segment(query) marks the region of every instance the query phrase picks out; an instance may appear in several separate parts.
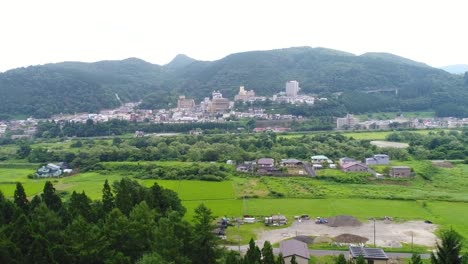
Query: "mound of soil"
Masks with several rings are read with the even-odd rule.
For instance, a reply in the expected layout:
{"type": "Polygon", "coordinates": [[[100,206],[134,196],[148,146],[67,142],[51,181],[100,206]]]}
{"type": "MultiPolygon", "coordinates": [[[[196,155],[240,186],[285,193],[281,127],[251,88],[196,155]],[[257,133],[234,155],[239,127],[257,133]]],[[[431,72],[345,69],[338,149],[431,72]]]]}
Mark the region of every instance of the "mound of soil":
{"type": "Polygon", "coordinates": [[[453,164],[451,162],[447,161],[432,161],[432,165],[434,166],[448,168],[452,168],[453,166],[453,164]]]}
{"type": "Polygon", "coordinates": [[[315,244],[332,243],[333,241],[330,237],[326,236],[319,236],[314,239],[314,244],[315,244]]]}
{"type": "Polygon", "coordinates": [[[368,241],[368,238],[362,237],[357,235],[349,234],[342,234],[340,235],[339,235],[334,238],[335,242],[344,243],[364,243],[368,241]]]}
{"type": "Polygon", "coordinates": [[[359,220],[352,216],[344,215],[339,215],[334,217],[328,218],[328,223],[327,225],[331,227],[350,226],[359,226],[363,224],[359,221],[359,220]]]}
{"type": "Polygon", "coordinates": [[[293,238],[293,239],[303,242],[307,244],[313,244],[314,242],[314,238],[309,236],[297,236],[293,238]]]}

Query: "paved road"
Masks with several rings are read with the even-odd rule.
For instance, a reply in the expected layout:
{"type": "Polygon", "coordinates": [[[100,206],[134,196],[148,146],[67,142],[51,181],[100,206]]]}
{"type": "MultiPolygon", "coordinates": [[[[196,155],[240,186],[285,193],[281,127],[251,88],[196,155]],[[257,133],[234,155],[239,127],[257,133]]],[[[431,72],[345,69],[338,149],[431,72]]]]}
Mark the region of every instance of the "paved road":
{"type": "MultiPolygon", "coordinates": [[[[344,254],[346,258],[348,255],[348,251],[344,250],[345,251],[337,250],[310,250],[310,254],[316,256],[325,256],[330,255],[337,256],[340,254],[344,254]]],[[[388,257],[393,259],[398,258],[411,258],[412,254],[410,253],[409,253],[387,252],[386,253],[388,257]]],[[[248,247],[247,245],[242,245],[240,248],[240,251],[244,253],[247,251],[248,247]]],[[[236,251],[239,250],[238,246],[226,246],[228,249],[236,251]]],[[[421,258],[426,259],[430,258],[430,254],[421,254],[421,258]]],[[[274,248],[273,250],[275,254],[279,254],[279,248],[274,248]]]]}

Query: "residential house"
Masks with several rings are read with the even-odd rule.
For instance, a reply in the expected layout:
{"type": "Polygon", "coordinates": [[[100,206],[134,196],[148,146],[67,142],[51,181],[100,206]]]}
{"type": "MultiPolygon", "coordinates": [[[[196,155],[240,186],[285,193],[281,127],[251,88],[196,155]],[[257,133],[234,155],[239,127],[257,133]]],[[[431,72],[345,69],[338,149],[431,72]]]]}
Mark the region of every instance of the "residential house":
{"type": "Polygon", "coordinates": [[[330,164],[334,162],[327,157],[323,155],[314,155],[316,156],[312,156],[311,159],[312,163],[315,164],[329,163],[330,164]]]}
{"type": "Polygon", "coordinates": [[[365,161],[366,165],[382,165],[389,164],[390,160],[389,156],[385,154],[377,154],[370,158],[366,158],[365,161]]]}
{"type": "Polygon", "coordinates": [[[339,160],[339,165],[342,166],[347,163],[355,163],[359,161],[356,160],[351,158],[345,157],[341,158],[339,160]]]}
{"type": "Polygon", "coordinates": [[[307,264],[309,263],[310,255],[309,250],[306,243],[303,242],[295,239],[291,239],[289,240],[281,241],[280,244],[280,251],[283,256],[285,264],[286,263],[290,263],[293,256],[295,256],[296,262],[299,264],[307,264]]]}
{"type": "Polygon", "coordinates": [[[274,159],[270,158],[260,158],[257,162],[258,169],[259,168],[273,168],[274,166],[274,159]]]}
{"type": "Polygon", "coordinates": [[[370,264],[384,264],[388,263],[389,258],[383,250],[379,248],[369,248],[354,246],[350,246],[349,249],[349,259],[351,259],[356,260],[361,254],[367,263],[370,264]]]}
{"type": "Polygon", "coordinates": [[[390,168],[389,175],[392,177],[410,177],[411,175],[411,168],[407,166],[393,166],[390,168]]]}
{"type": "Polygon", "coordinates": [[[369,170],[369,168],[365,165],[361,163],[355,162],[353,163],[345,163],[345,164],[341,166],[341,170],[345,172],[368,172],[369,170]]]}
{"type": "Polygon", "coordinates": [[[50,163],[44,166],[43,166],[36,171],[36,176],[41,178],[58,177],[63,173],[63,171],[60,166],[55,164],[50,163]]]}
{"type": "Polygon", "coordinates": [[[282,159],[280,162],[280,166],[283,167],[298,167],[303,165],[303,162],[299,160],[295,159],[282,159]]]}

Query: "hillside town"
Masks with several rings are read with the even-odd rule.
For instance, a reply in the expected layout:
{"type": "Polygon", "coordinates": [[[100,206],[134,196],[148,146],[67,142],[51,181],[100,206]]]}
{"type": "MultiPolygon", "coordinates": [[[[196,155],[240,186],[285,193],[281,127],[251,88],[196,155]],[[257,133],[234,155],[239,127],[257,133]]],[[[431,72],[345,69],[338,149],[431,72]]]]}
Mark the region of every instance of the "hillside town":
{"type": "MultiPolygon", "coordinates": [[[[244,86],[240,86],[238,94],[234,96],[234,101],[224,97],[220,91],[213,91],[210,97],[206,97],[198,104],[191,98],[181,95],[177,100],[175,108],[165,109],[139,109],[140,102],[131,102],[122,104],[119,108],[102,110],[98,113],[87,113],[61,114],[55,115],[48,119],[40,119],[30,118],[19,120],[0,121],[0,137],[11,136],[12,139],[29,138],[34,136],[38,122],[47,120],[57,122],[70,122],[84,123],[88,120],[95,122],[106,122],[114,119],[138,122],[163,123],[171,123],[224,122],[246,118],[262,120],[304,120],[303,116],[297,116],[289,114],[277,114],[267,113],[266,109],[252,106],[254,102],[264,102],[269,100],[273,103],[299,104],[312,105],[317,101],[326,101],[328,98],[322,98],[311,95],[299,95],[300,87],[298,81],[287,81],[283,91],[270,97],[256,95],[254,90],[246,90],[244,86]],[[251,103],[247,111],[236,111],[234,106],[236,102],[251,103]]],[[[385,130],[399,128],[423,129],[428,128],[456,128],[468,125],[468,118],[407,118],[400,116],[393,119],[361,121],[351,113],[343,117],[336,117],[336,130],[385,130]]],[[[276,132],[283,132],[289,129],[284,127],[257,127],[252,131],[257,132],[271,131],[276,132]]]]}

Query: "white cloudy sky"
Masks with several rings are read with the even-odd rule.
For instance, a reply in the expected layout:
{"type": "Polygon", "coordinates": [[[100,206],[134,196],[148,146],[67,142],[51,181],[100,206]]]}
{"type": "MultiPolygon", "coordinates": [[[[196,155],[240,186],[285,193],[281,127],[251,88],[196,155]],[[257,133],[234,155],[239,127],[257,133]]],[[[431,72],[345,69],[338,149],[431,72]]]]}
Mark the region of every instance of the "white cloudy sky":
{"type": "Polygon", "coordinates": [[[468,65],[468,0],[303,0],[278,1],[274,0],[235,0],[230,1],[216,0],[136,0],[130,1],[108,0],[0,0],[0,71],[18,67],[64,61],[88,61],[109,60],[136,57],[158,64],[166,64],[177,54],[182,53],[199,60],[215,60],[235,52],[304,46],[333,48],[357,54],[372,51],[389,52],[435,66],[464,63],[468,65]]]}

